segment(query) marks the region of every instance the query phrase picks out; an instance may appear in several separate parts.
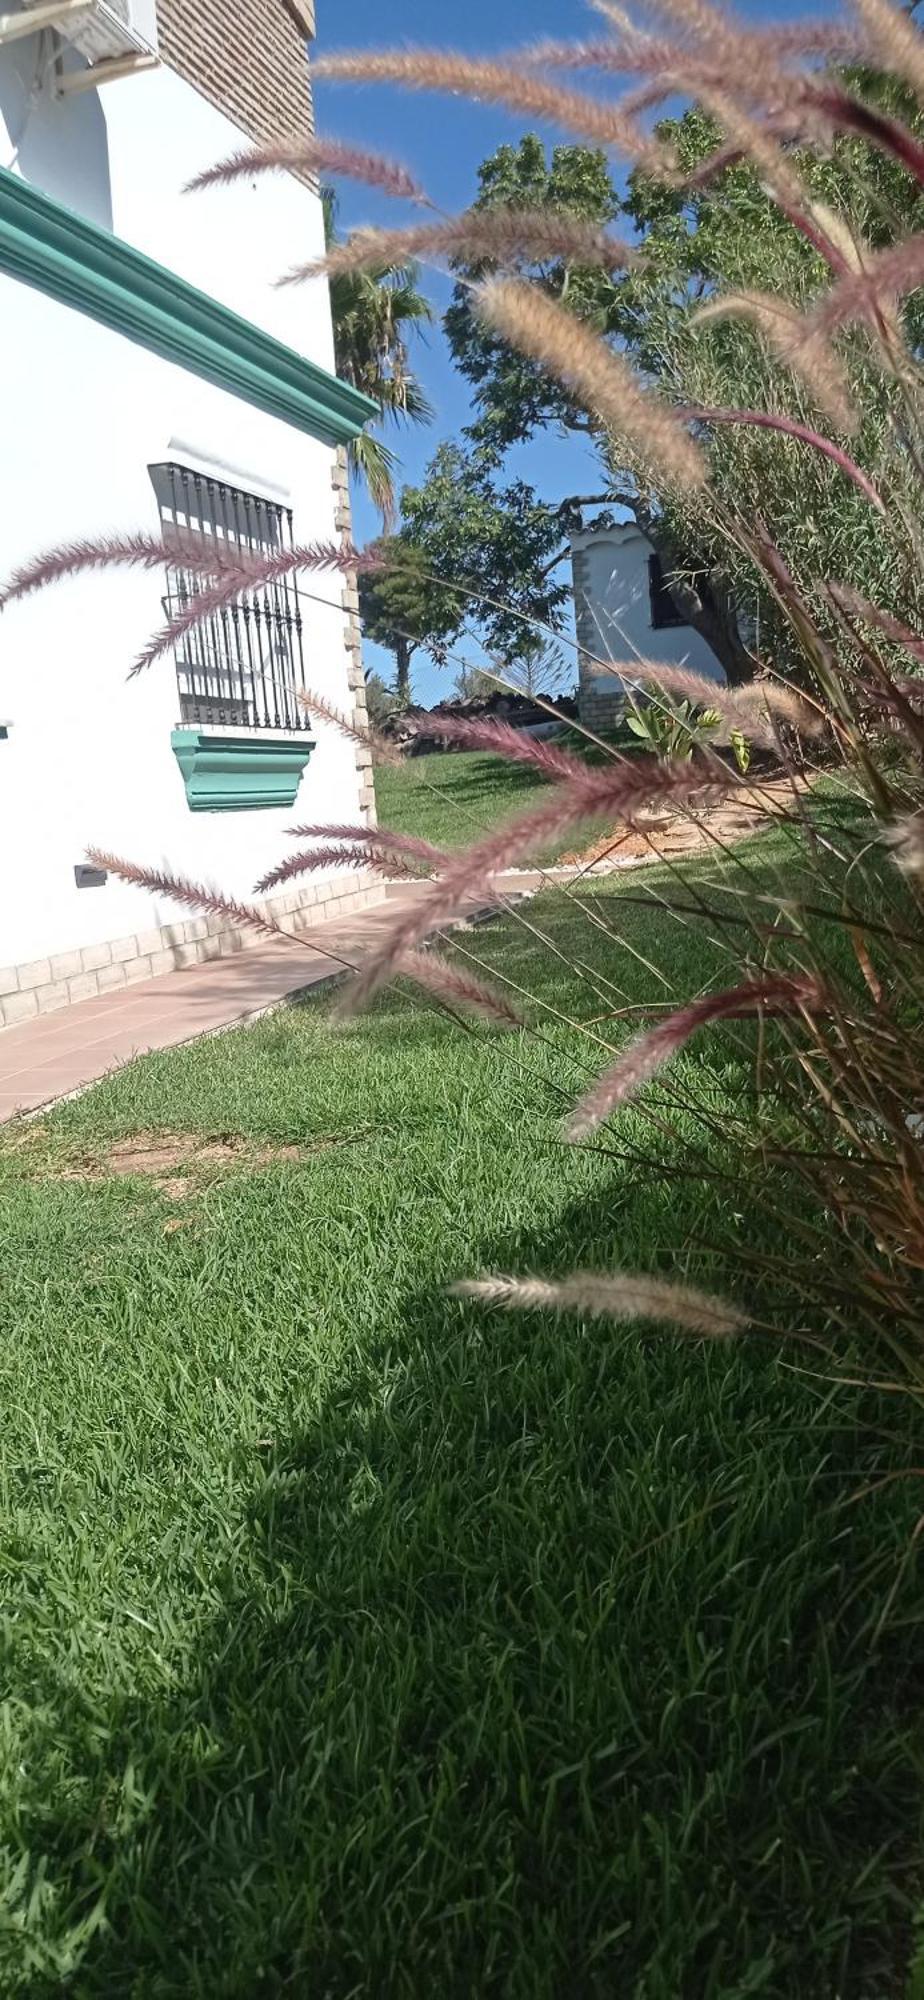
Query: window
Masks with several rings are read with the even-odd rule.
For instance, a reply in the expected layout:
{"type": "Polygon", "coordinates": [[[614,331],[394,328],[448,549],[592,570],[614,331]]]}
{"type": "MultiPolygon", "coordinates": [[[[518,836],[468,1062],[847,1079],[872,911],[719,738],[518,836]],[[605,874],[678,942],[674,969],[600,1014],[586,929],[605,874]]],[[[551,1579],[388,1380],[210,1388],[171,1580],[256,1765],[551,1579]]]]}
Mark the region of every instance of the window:
{"type": "Polygon", "coordinates": [[[664,578],[660,556],[652,554],[648,560],[650,606],[651,625],[653,630],[686,625],[688,621],[678,607],[664,578]]]}
{"type": "MultiPolygon", "coordinates": [[[[310,718],[296,695],[304,683],[301,615],[293,578],[287,577],[245,593],[231,606],[212,613],[180,640],[175,655],[182,726],[283,730],[301,733],[310,729],[310,718]]],[[[199,537],[248,553],[270,553],[293,544],[292,511],[265,498],[172,462],[150,467],[165,541],[199,537]]],[[[187,607],[204,586],[203,579],[180,561],[167,571],[166,615],[172,617],[187,607]]]]}

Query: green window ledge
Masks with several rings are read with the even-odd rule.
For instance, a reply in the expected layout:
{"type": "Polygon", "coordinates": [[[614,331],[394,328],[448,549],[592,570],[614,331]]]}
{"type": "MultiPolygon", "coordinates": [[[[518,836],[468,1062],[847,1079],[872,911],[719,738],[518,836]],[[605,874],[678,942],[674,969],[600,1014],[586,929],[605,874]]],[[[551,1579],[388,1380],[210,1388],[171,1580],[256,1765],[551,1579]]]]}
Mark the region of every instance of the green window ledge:
{"type": "Polygon", "coordinates": [[[184,781],[190,811],[239,811],[293,806],[315,739],[305,736],[283,740],[210,735],[194,730],[175,730],[170,740],[184,781]]]}
{"type": "Polygon", "coordinates": [[[4,167],[0,172],[0,270],[121,333],[137,343],[325,443],[338,446],[357,436],[379,409],[371,399],[302,356],[117,237],[70,210],[4,167]]]}

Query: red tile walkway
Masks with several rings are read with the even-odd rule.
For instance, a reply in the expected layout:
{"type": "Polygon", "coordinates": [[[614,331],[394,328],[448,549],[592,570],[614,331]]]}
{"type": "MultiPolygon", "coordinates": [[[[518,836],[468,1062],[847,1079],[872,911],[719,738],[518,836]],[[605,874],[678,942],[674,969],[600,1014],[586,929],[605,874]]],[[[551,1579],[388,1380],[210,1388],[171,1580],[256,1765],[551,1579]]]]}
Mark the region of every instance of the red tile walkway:
{"type": "Polygon", "coordinates": [[[73,1093],[145,1051],[173,1046],[258,1013],[343,969],[322,953],[335,953],[354,964],[368,951],[395,916],[394,896],[380,906],[318,924],[305,934],[305,945],[270,942],[102,995],[0,1031],[0,1122],[73,1093]]]}

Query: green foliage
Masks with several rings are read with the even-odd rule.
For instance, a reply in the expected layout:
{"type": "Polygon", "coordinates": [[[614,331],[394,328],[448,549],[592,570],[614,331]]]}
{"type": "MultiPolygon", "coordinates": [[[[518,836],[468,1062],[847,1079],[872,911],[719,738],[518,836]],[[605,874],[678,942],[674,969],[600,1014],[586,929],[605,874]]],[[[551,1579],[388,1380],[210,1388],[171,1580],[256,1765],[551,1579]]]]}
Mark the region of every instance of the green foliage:
{"type": "MultiPolygon", "coordinates": [[[[630,700],[625,720],[626,728],[658,756],[690,760],[697,748],[709,744],[721,722],[721,716],[715,708],[700,708],[687,701],[671,700],[669,704],[630,700]]],[[[751,746],[741,729],[731,729],[728,739],[738,771],[744,776],[751,764],[751,746]]]]}
{"type": "MultiPolygon", "coordinates": [[[[828,268],[789,223],[760,184],[754,169],[742,164],[691,196],[633,175],[626,207],[645,244],[641,265],[621,281],[630,349],[639,366],[660,378],[673,398],[692,405],[780,410],[830,435],[831,423],[816,407],[806,387],[771,358],[752,326],[730,318],[695,327],[696,305],[723,294],[752,290],[780,296],[804,309],[827,281],[828,268]]],[[[755,627],[763,651],[790,674],[801,671],[798,648],[751,556],[727,529],[732,521],[749,528],[764,519],[803,595],[826,623],[818,582],[839,577],[916,624],[924,604],[918,563],[900,557],[896,537],[870,531],[869,505],[837,468],[808,448],[765,431],[719,428],[704,435],[710,458],[710,487],[704,503],[663,496],[666,524],[677,546],[697,550],[727,577],[740,606],[755,627]]],[[[919,192],[897,164],[855,142],[839,138],[825,159],[801,152],[798,169],[813,197],[838,215],[856,242],[880,247],[920,224],[919,192]]],[[[899,469],[890,444],[902,411],[901,390],[874,362],[861,338],[843,342],[859,418],[858,433],[849,440],[850,455],[877,482],[889,457],[893,482],[899,469]]],[[[673,142],[687,172],[709,156],[720,139],[714,123],[697,109],[659,128],[673,142]]],[[[889,79],[857,74],[862,95],[924,133],[924,113],[889,79]]],[[[908,326],[913,345],[919,339],[920,299],[912,304],[908,326]]],[[[913,479],[893,500],[916,508],[913,479]]]]}
{"type": "Polygon", "coordinates": [[[486,649],[508,664],[531,659],[537,650],[536,620],[557,628],[570,594],[567,585],[550,565],[562,549],[562,525],[556,510],[539,501],[532,486],[518,478],[501,485],[496,476],[494,455],[486,449],[447,442],[439,447],[420,488],[406,488],[402,496],[402,538],[413,547],[429,573],[437,579],[441,638],[463,627],[475,630],[486,649]]]}
{"type": "MultiPolygon", "coordinates": [[[[238,1033],[146,1058],[45,1120],[0,1138],[4,1546],[0,1979],[9,1994],[205,1996],[415,1994],[796,2000],[899,1992],[919,1893],[919,1585],[921,1154],[908,1110],[922,1103],[920,921],[924,857],[918,733],[909,727],[903,765],[873,764],[863,702],[896,689],[868,645],[854,674],[823,674],[847,749],[840,796],[794,797],[770,836],[706,859],[551,894],[447,941],[531,1000],[529,1029],[499,1040],[385,993],[366,1022],[332,1021],[312,1003],[238,1033]],[[460,1272],[585,1268],[685,1276],[742,1305],[755,1337],[703,1344],[539,1313],[515,1320],[446,1296],[460,1272]],[[736,983],[757,967],[809,977],[799,1015],[732,1023],[685,1044],[643,1097],[621,1104],[601,1145],[562,1146],[560,1113],[652,1014],[736,983]],[[171,1129],[252,1143],[208,1149],[180,1187],[118,1176],[111,1141],[171,1129]]],[[[441,597],[461,595],[449,514],[469,507],[490,560],[504,553],[491,453],[442,462],[441,597]]],[[[646,226],[663,234],[664,373],[689,356],[683,215],[669,195],[646,226]]],[[[463,839],[503,804],[495,761],[446,756],[442,811],[463,839]]],[[[540,528],[524,489],[523,597],[536,589],[540,528]]],[[[406,520],[418,585],[429,579],[424,506],[406,520]]],[[[754,506],[753,492],[719,467],[717,505],[754,506]]],[[[540,782],[520,765],[505,775],[507,804],[540,782]]],[[[835,532],[824,517],[804,526],[814,557],[835,532]]],[[[777,491],[772,460],[754,488],[765,513],[777,491]]],[[[712,724],[709,710],[673,716],[687,736],[712,724]]],[[[807,601],[793,619],[817,654],[807,601]]]]}
{"type": "Polygon", "coordinates": [[[465,701],[483,701],[498,692],[498,681],[496,677],[479,667],[465,664],[459,670],[454,683],[453,692],[458,699],[465,701]]]}
{"type": "Polygon", "coordinates": [[[396,696],[378,673],[372,672],[365,675],[365,692],[368,717],[373,729],[380,727],[394,714],[398,704],[396,696]]]}
{"type": "MultiPolygon", "coordinates": [[[[429,303],[418,287],[416,266],[409,264],[375,271],[340,272],[331,279],[329,287],[337,374],[378,401],[384,421],[430,423],[434,411],[408,361],[408,336],[433,318],[429,303]]],[[[369,427],[347,447],[352,471],[363,481],[386,526],[394,515],[396,454],[369,427]]],[[[336,243],[336,201],[331,189],[323,190],[326,243],[336,243]]]]}
{"type": "Polygon", "coordinates": [[[698,708],[693,702],[673,699],[641,700],[629,697],[627,703],[626,728],[656,754],[663,757],[690,759],[698,745],[710,740],[721,719],[716,709],[698,708]]]}
{"type": "MultiPolygon", "coordinates": [[[[749,164],[733,167],[694,192],[632,174],[624,201],[616,197],[603,155],[581,146],[557,147],[549,158],[540,139],[530,134],[516,146],[504,145],[480,167],[478,205],[532,201],[602,222],[621,217],[641,255],[629,270],[613,276],[537,264],[521,272],[565,302],[672,399],[692,405],[774,409],[827,429],[806,390],[769,358],[757,333],[742,322],[722,321],[695,328],[696,307],[720,293],[754,288],[806,305],[823,285],[828,268],[783,216],[749,164]]],[[[898,562],[894,541],[869,532],[869,505],[836,467],[806,447],[765,431],[719,428],[703,433],[712,466],[710,489],[701,500],[652,491],[624,446],[605,437],[550,379],[475,323],[461,285],[444,322],[454,356],[473,389],[478,414],[474,432],[501,451],[545,425],[596,435],[604,489],[633,513],[671,569],[699,573],[701,586],[683,608],[735,680],[752,671],[741,637],[745,625],[780,667],[791,673],[799,666],[788,628],[746,548],[716,522],[716,503],[749,528],[763,518],[772,492],[772,534],[803,592],[814,593],[819,578],[840,577],[918,623],[924,608],[917,564],[898,562]]],[[[898,164],[852,140],[839,138],[824,159],[800,153],[796,164],[813,196],[847,220],[857,240],[879,247],[920,224],[918,189],[898,164]]],[[[854,340],[847,344],[862,422],[850,452],[876,481],[900,410],[900,395],[854,340]]],[[[688,174],[714,152],[722,136],[712,117],[694,107],[659,127],[688,174]]],[[[853,79],[866,99],[924,133],[924,114],[899,84],[859,71],[853,79]]],[[[924,333],[924,292],[908,309],[911,344],[918,347],[924,333]]],[[[911,486],[894,497],[914,513],[919,505],[911,486]]],[[[467,279],[482,274],[481,265],[465,269],[467,279]]]]}
{"type": "Polygon", "coordinates": [[[521,480],[498,483],[492,452],[448,442],[440,446],[420,487],[403,489],[400,530],[377,544],[387,561],[384,570],[366,573],[360,580],[360,608],[367,636],[396,654],[396,690],[404,702],[410,697],[409,667],[415,649],[425,649],[438,664],[445,663],[447,648],[461,630],[476,634],[485,648],[527,683],[546,684],[540,664],[548,653],[549,639],[536,631],[536,622],[554,629],[560,625],[569,596],[568,584],[555,574],[562,543],[562,525],[557,511],[539,502],[531,485],[521,480]]]}
{"type": "MultiPolygon", "coordinates": [[[[588,421],[553,380],[509,346],[489,333],[470,311],[468,284],[458,283],[444,321],[451,352],[464,377],[472,384],[481,415],[472,435],[500,451],[547,423],[587,429],[588,421]]],[[[472,206],[483,209],[501,206],[549,207],[595,223],[608,224],[619,210],[604,153],[573,144],[555,146],[548,161],[544,144],[536,135],[526,135],[517,146],[503,145],[479,168],[479,192],[472,206]]],[[[581,270],[557,263],[521,265],[520,276],[532,279],[556,296],[566,298],[571,310],[602,332],[615,332],[619,290],[601,270],[581,270]]],[[[481,277],[488,267],[483,263],[457,265],[467,281],[481,277]]]]}
{"type": "MultiPolygon", "coordinates": [[[[554,147],[548,160],[543,142],[531,133],[514,146],[504,144],[479,167],[479,193],[473,206],[544,205],[600,224],[620,219],[641,257],[623,273],[585,272],[560,263],[523,267],[519,274],[541,285],[607,338],[617,343],[643,372],[683,392],[675,348],[695,306],[716,290],[759,288],[804,300],[821,286],[827,267],[785,219],[747,163],[727,170],[703,188],[692,191],[663,184],[637,171],[630,175],[625,199],[616,196],[604,154],[576,145],[554,147]]],[[[547,377],[478,325],[461,284],[444,319],[451,352],[475,391],[481,434],[501,447],[550,424],[585,430],[589,421],[547,377]]],[[[877,247],[894,239],[919,218],[914,182],[897,165],[853,141],[840,139],[826,160],[800,154],[797,164],[814,196],[847,217],[856,233],[877,247]]],[[[709,114],[696,107],[660,124],[658,133],[674,145],[682,172],[689,174],[718,148],[722,133],[709,114]]],[[[900,87],[883,78],[861,77],[863,92],[883,109],[899,112],[912,127],[924,129],[924,115],[900,87]]],[[[486,265],[459,266],[468,280],[482,276],[486,265]]],[[[725,328],[709,338],[729,339],[725,328]]]]}
{"type": "MultiPolygon", "coordinates": [[[[395,767],[381,766],[376,773],[376,796],[379,819],[385,826],[427,839],[439,847],[453,847],[476,837],[480,830],[537,801],[543,782],[535,770],[480,752],[443,751],[412,757],[395,767]]],[[[574,851],[574,834],[543,852],[542,861],[557,860],[561,851],[574,851]]]]}
{"type": "Polygon", "coordinates": [[[740,729],[732,729],[729,736],[729,740],[735,759],[737,767],[742,775],[746,775],[751,763],[751,747],[747,738],[740,729]]]}
{"type": "Polygon", "coordinates": [[[360,572],[358,583],[361,620],[365,636],[394,653],[396,664],[395,694],[400,704],[406,706],[410,697],[410,662],[415,651],[422,648],[439,660],[444,645],[456,632],[458,620],[457,608],[428,567],[425,555],[404,532],[381,539],[376,546],[386,562],[381,570],[360,572]]]}

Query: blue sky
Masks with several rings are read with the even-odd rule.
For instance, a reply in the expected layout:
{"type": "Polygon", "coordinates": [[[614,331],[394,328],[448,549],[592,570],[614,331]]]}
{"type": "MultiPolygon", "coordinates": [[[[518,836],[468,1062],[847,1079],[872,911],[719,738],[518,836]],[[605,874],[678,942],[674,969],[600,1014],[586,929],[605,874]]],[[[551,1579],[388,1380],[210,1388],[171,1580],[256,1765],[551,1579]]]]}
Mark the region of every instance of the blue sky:
{"type": "MultiPolygon", "coordinates": [[[[526,128],[524,119],[445,96],[405,93],[390,87],[318,83],[315,87],[318,130],[389,154],[410,166],[438,205],[452,212],[469,203],[475,191],[478,164],[503,140],[517,140],[526,128]]],[[[425,0],[403,0],[388,10],[377,0],[350,0],[349,8],[338,9],[332,0],[319,0],[317,51],[422,43],[488,54],[544,37],[588,37],[600,32],[601,18],[579,0],[425,0]]],[[[403,483],[417,483],[440,440],[458,435],[471,416],[467,385],[451,364],[437,320],[424,342],[415,343],[416,367],[437,413],[432,426],[390,431],[389,440],[401,453],[403,483]]],[[[597,490],[593,453],[585,442],[547,437],[512,455],[511,468],[534,482],[543,498],[556,499],[569,492],[597,490]]],[[[340,191],[341,225],[398,222],[407,208],[363,189],[342,184],[340,191]]],[[[420,654],[412,664],[416,698],[429,701],[449,692],[456,668],[436,669],[420,654]]],[[[422,281],[438,315],[447,302],[452,287],[440,274],[425,269],[422,281]]],[[[360,542],[377,531],[377,516],[361,496],[356,509],[355,532],[360,542]]],[[[367,646],[367,664],[390,675],[391,657],[367,646]]],[[[772,10],[776,16],[798,12],[796,0],[784,0],[772,10]]],[[[740,10],[753,17],[770,11],[757,0],[740,10]]],[[[477,660],[477,648],[463,641],[459,650],[477,660]]],[[[548,132],[549,142],[569,135],[548,132]]]]}

